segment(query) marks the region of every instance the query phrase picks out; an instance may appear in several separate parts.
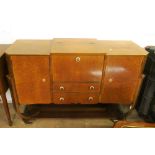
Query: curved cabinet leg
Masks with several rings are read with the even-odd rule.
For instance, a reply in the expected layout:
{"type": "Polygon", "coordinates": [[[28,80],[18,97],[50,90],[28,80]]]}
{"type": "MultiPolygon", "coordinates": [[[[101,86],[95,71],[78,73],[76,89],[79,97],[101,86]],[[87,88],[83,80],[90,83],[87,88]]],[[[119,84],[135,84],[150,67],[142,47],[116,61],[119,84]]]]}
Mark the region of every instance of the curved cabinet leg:
{"type": "Polygon", "coordinates": [[[29,122],[30,122],[31,119],[35,116],[39,114],[39,112],[37,112],[34,114],[30,116],[25,116],[20,110],[20,106],[18,102],[17,104],[17,98],[16,100],[17,96],[16,98],[17,94],[16,93],[14,84],[12,79],[8,74],[7,77],[10,88],[11,95],[12,99],[12,103],[15,111],[20,118],[27,124],[29,122]]]}
{"type": "Polygon", "coordinates": [[[5,111],[8,122],[9,126],[12,126],[12,122],[9,109],[6,97],[5,93],[2,93],[1,95],[4,109],[5,111]]]}

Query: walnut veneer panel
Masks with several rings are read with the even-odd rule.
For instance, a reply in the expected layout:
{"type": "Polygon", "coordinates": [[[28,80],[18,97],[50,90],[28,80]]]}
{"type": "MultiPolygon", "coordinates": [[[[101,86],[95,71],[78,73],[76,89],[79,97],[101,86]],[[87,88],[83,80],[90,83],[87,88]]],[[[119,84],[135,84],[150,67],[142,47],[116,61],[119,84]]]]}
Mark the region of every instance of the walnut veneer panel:
{"type": "Polygon", "coordinates": [[[69,38],[71,39],[61,38],[63,39],[57,38],[59,39],[47,40],[18,40],[9,47],[5,52],[9,55],[49,55],[50,53],[54,54],[55,53],[81,53],[96,53],[100,54],[100,53],[104,54],[113,55],[147,55],[147,52],[142,48],[136,44],[131,41],[116,41],[106,40],[86,39],[75,39],[69,38]]]}
{"type": "Polygon", "coordinates": [[[129,81],[131,80],[127,81],[126,80],[121,82],[116,81],[108,82],[109,81],[105,82],[104,83],[103,90],[101,94],[101,103],[109,103],[126,104],[132,104],[134,99],[134,95],[136,91],[138,83],[138,79],[137,81],[129,81]]]}
{"type": "Polygon", "coordinates": [[[106,64],[104,79],[105,82],[108,82],[109,79],[111,79],[115,81],[121,81],[121,82],[125,80],[127,81],[132,80],[136,80],[141,76],[142,72],[143,63],[144,59],[144,56],[112,56],[108,56],[110,55],[106,56],[106,64]]]}
{"type": "Polygon", "coordinates": [[[101,96],[101,102],[104,103],[115,103],[130,104],[133,102],[135,93],[137,88],[138,82],[141,78],[143,65],[144,63],[144,56],[139,56],[135,55],[133,56],[128,56],[122,55],[124,56],[117,56],[115,55],[109,56],[110,55],[106,56],[106,61],[105,73],[103,79],[103,84],[101,96]]]}
{"type": "Polygon", "coordinates": [[[57,38],[59,39],[47,40],[18,40],[7,50],[7,54],[11,56],[13,72],[17,94],[20,103],[23,104],[50,103],[62,104],[71,103],[79,103],[83,104],[88,103],[88,97],[93,97],[93,101],[91,98],[89,101],[94,104],[99,102],[106,103],[111,103],[132,104],[135,99],[135,96],[138,89],[137,86],[141,78],[143,66],[147,53],[144,49],[140,47],[131,41],[107,41],[92,39],[71,39],[62,38],[64,39],[57,38]],[[93,91],[88,88],[94,84],[95,88],[93,91]],[[65,88],[60,90],[61,86],[65,88]],[[66,100],[60,99],[61,97],[66,100]]]}
{"type": "Polygon", "coordinates": [[[19,103],[22,104],[35,104],[40,103],[44,104],[47,103],[51,103],[50,81],[49,70],[49,56],[11,56],[12,67],[14,76],[16,89],[18,97],[19,103]]]}
{"type": "Polygon", "coordinates": [[[60,92],[99,92],[100,90],[100,83],[68,83],[60,82],[62,83],[58,82],[54,82],[53,85],[53,91],[60,92]]]}
{"type": "Polygon", "coordinates": [[[96,53],[100,52],[96,50],[97,48],[96,49],[96,44],[97,40],[95,39],[53,39],[53,41],[51,49],[51,53],[57,53],[55,54],[62,53],[66,53],[64,54],[71,53],[96,53]]]}
{"type": "Polygon", "coordinates": [[[95,104],[99,102],[99,94],[97,93],[53,93],[53,102],[56,104],[79,104],[77,103],[84,104],[95,104]]]}
{"type": "Polygon", "coordinates": [[[51,65],[53,76],[53,81],[64,82],[62,81],[77,82],[96,82],[94,81],[100,82],[102,77],[102,72],[104,57],[104,55],[69,55],[65,54],[67,55],[52,55],[51,58],[51,65]]]}
{"type": "Polygon", "coordinates": [[[50,40],[18,40],[10,46],[6,51],[7,54],[10,55],[49,55],[51,50],[52,41],[50,40]]]}
{"type": "Polygon", "coordinates": [[[101,52],[102,53],[106,53],[106,55],[134,55],[132,56],[139,55],[147,55],[148,52],[144,49],[139,46],[133,42],[131,41],[125,41],[109,40],[97,40],[96,45],[96,50],[101,52]]]}

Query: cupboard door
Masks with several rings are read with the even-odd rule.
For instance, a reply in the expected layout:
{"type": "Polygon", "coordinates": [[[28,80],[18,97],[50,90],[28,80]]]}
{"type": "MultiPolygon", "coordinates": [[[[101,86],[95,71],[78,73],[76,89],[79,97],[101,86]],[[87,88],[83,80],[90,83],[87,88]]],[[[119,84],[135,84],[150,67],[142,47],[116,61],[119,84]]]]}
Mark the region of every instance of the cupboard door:
{"type": "Polygon", "coordinates": [[[123,82],[113,81],[105,82],[103,88],[103,90],[101,94],[101,103],[110,103],[127,104],[131,104],[133,101],[135,93],[137,88],[138,82],[138,80],[134,80],[136,81],[121,81],[123,82]]]}
{"type": "Polygon", "coordinates": [[[71,82],[96,82],[101,81],[102,75],[102,69],[103,65],[104,57],[103,55],[75,55],[77,54],[73,55],[66,54],[64,55],[53,55],[51,56],[52,62],[52,66],[51,64],[53,75],[53,81],[60,82],[64,81],[71,82]]]}
{"type": "Polygon", "coordinates": [[[12,66],[15,83],[18,99],[20,104],[37,104],[41,103],[42,104],[49,103],[51,102],[50,87],[49,65],[49,56],[11,56],[12,66]]]}
{"type": "Polygon", "coordinates": [[[143,60],[144,57],[142,56],[119,56],[115,55],[111,56],[108,55],[106,59],[106,63],[105,76],[105,81],[108,81],[110,79],[119,81],[126,80],[136,80],[140,77],[142,68],[143,60]]]}
{"type": "Polygon", "coordinates": [[[138,82],[141,78],[141,74],[143,63],[143,56],[116,56],[118,55],[110,56],[108,55],[106,60],[106,64],[105,75],[103,81],[101,95],[101,102],[104,103],[114,103],[127,104],[131,104],[133,101],[134,97],[137,87],[138,82]]]}

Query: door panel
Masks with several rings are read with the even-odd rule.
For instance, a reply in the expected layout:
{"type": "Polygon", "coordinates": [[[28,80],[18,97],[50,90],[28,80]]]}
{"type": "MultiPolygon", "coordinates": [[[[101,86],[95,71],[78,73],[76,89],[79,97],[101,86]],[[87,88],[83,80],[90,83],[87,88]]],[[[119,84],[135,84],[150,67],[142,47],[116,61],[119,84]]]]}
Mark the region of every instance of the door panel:
{"type": "Polygon", "coordinates": [[[49,56],[11,56],[12,66],[15,82],[16,89],[18,97],[19,103],[22,104],[35,104],[42,103],[42,104],[51,102],[50,87],[49,65],[49,56]]]}
{"type": "Polygon", "coordinates": [[[102,70],[104,58],[104,56],[98,55],[93,55],[89,56],[85,55],[71,55],[65,54],[67,55],[52,55],[51,57],[52,61],[52,65],[53,77],[53,81],[57,81],[60,82],[64,81],[75,82],[83,82],[87,81],[88,82],[101,81],[102,75],[102,70]]]}
{"type": "Polygon", "coordinates": [[[119,56],[113,55],[115,56],[109,56],[108,54],[106,61],[105,79],[105,81],[108,81],[109,79],[118,80],[116,81],[129,80],[136,80],[140,77],[141,73],[142,66],[143,60],[143,56],[119,56]]]}
{"type": "Polygon", "coordinates": [[[134,80],[136,81],[125,81],[119,82],[117,81],[105,82],[103,86],[103,90],[101,96],[101,103],[114,103],[127,104],[131,104],[133,101],[134,95],[137,88],[138,80],[134,80]]]}

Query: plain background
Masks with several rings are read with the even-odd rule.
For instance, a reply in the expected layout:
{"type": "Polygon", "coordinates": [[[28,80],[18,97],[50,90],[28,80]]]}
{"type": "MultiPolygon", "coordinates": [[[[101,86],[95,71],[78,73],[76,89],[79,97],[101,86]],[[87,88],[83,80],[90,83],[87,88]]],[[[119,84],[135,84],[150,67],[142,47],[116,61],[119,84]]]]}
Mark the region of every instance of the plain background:
{"type": "Polygon", "coordinates": [[[79,38],[87,38],[110,39],[121,39],[132,40],[139,44],[139,45],[143,47],[147,45],[154,44],[155,32],[155,19],[154,21],[155,9],[154,0],[0,0],[0,43],[11,43],[18,39],[49,39],[57,37],[70,38],[78,37],[79,38]]]}
{"type": "MultiPolygon", "coordinates": [[[[49,39],[57,37],[72,38],[82,38],[113,39],[133,40],[141,46],[144,47],[147,45],[155,45],[154,38],[155,40],[155,7],[154,0],[0,0],[0,43],[11,43],[18,39],[49,39]]],[[[56,155],[60,154],[61,155],[94,155],[113,154],[126,155],[153,154],[154,150],[154,129],[36,129],[10,129],[0,129],[0,154],[7,155],[26,155],[30,154],[35,155],[37,154],[42,155],[52,154],[56,155]]]]}

